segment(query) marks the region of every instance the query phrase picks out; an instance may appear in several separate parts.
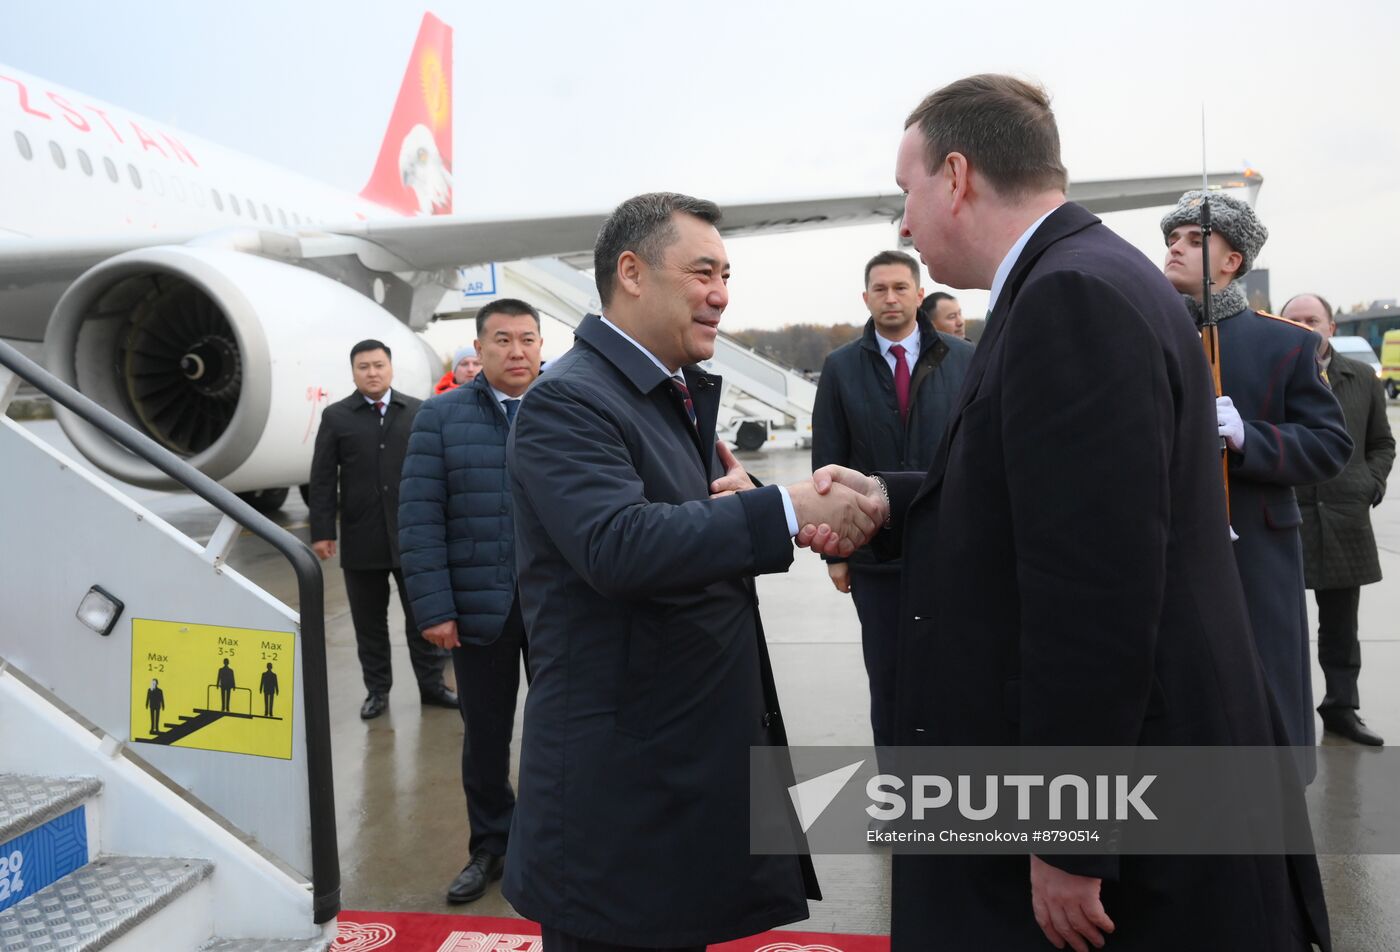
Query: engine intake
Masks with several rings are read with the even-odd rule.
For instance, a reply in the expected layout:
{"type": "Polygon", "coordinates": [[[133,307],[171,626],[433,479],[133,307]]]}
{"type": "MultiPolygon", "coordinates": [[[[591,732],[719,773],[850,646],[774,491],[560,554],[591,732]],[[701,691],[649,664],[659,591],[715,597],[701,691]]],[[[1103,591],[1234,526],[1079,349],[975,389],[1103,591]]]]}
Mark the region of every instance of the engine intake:
{"type": "MultiPolygon", "coordinates": [[[[319,414],[327,402],[353,391],[348,355],[352,344],[367,337],[382,340],[395,351],[395,388],[420,397],[430,392],[434,358],[415,334],[371,300],[329,278],[285,263],[231,250],[175,246],[132,251],[97,265],[72,284],[57,304],[45,338],[46,361],[52,372],[235,492],[305,483],[319,414]]],[[[79,451],[107,473],[131,483],[152,488],[172,488],[167,476],[62,409],[58,420],[79,451]]]]}

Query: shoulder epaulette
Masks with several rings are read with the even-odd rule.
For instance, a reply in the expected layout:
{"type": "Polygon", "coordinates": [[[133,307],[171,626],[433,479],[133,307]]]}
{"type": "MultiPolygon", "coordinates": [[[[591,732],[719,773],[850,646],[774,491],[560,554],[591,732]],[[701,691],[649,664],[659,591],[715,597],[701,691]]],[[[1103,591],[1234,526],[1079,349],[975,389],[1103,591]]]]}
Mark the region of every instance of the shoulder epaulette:
{"type": "Polygon", "coordinates": [[[1296,327],[1300,327],[1306,330],[1312,330],[1300,322],[1278,315],[1273,314],[1260,310],[1256,310],[1255,313],[1262,317],[1286,323],[1296,327]]]}

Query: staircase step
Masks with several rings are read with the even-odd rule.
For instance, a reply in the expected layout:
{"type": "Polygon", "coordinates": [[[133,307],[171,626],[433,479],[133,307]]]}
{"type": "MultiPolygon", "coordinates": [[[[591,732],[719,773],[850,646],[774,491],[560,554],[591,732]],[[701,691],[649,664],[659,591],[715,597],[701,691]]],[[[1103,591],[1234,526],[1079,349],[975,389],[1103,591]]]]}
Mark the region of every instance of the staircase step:
{"type": "Polygon", "coordinates": [[[65,813],[97,794],[101,788],[101,782],[94,778],[53,778],[14,774],[0,774],[0,845],[65,813]]]}
{"type": "Polygon", "coordinates": [[[0,914],[0,950],[7,952],[79,952],[98,949],[142,923],[211,874],[214,864],[197,859],[102,856],[0,914]]]}
{"type": "Polygon", "coordinates": [[[325,952],[331,948],[331,939],[281,940],[259,939],[220,939],[216,938],[201,946],[197,952],[325,952]]]}

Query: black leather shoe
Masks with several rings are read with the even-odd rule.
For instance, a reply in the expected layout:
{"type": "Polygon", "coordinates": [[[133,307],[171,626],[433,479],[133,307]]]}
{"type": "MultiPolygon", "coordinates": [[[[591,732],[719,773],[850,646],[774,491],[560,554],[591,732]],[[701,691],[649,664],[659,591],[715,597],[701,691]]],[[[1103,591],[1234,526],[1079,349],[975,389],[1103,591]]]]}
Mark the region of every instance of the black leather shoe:
{"type": "Polygon", "coordinates": [[[435,706],[459,710],[458,696],[451,690],[444,685],[440,684],[434,688],[420,693],[421,703],[425,706],[435,706]]]}
{"type": "Polygon", "coordinates": [[[1367,726],[1354,710],[1330,712],[1323,717],[1324,730],[1365,746],[1384,746],[1383,738],[1367,726]]]}
{"type": "Polygon", "coordinates": [[[504,858],[490,853],[483,849],[478,849],[472,856],[469,862],[453,881],[449,887],[446,897],[448,902],[458,904],[471,902],[483,896],[489,883],[502,877],[504,865],[504,858]]]}
{"type": "Polygon", "coordinates": [[[388,705],[387,694],[370,692],[360,708],[360,719],[367,720],[375,718],[386,712],[388,705]]]}

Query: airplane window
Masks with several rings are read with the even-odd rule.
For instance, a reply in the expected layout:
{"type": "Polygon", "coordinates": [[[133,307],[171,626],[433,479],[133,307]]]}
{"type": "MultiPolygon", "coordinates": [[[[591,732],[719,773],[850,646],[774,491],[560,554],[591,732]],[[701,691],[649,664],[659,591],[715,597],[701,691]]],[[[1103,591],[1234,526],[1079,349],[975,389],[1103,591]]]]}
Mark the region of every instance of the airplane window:
{"type": "Polygon", "coordinates": [[[236,195],[230,192],[229,197],[230,204],[235,215],[241,215],[242,213],[241,207],[236,195]]]}
{"type": "Polygon", "coordinates": [[[138,190],[142,188],[142,180],[139,172],[133,164],[128,164],[128,172],[131,183],[138,190]]]}
{"type": "Polygon", "coordinates": [[[224,208],[223,202],[219,192],[215,189],[211,189],[211,196],[215,207],[218,211],[222,212],[224,208]]]}
{"type": "Polygon", "coordinates": [[[111,158],[104,156],[103,160],[104,168],[110,181],[117,184],[119,178],[119,174],[115,164],[111,158]]]}
{"type": "Polygon", "coordinates": [[[23,159],[31,161],[33,153],[28,139],[23,132],[16,130],[14,134],[18,150],[23,159]]]}
{"type": "Polygon", "coordinates": [[[172,176],[170,182],[172,192],[179,201],[183,203],[186,199],[185,189],[182,182],[178,177],[172,176]]]}
{"type": "Polygon", "coordinates": [[[78,149],[77,154],[78,160],[84,174],[90,177],[93,175],[93,165],[91,160],[87,153],[82,149],[78,149]]]}
{"type": "Polygon", "coordinates": [[[298,226],[302,225],[301,218],[298,214],[294,212],[292,216],[294,223],[298,226]]]}
{"type": "Polygon", "coordinates": [[[66,168],[66,157],[60,145],[54,141],[50,141],[50,151],[55,165],[61,170],[66,168]]]}
{"type": "Polygon", "coordinates": [[[265,220],[270,224],[274,222],[270,207],[265,203],[263,203],[262,208],[265,220]]]}
{"type": "Polygon", "coordinates": [[[278,210],[278,214],[281,225],[285,228],[289,226],[287,217],[285,211],[279,207],[278,210]]]}
{"type": "Polygon", "coordinates": [[[163,196],[165,192],[164,181],[161,175],[154,169],[150,169],[148,175],[153,191],[158,195],[163,196]]]}
{"type": "Polygon", "coordinates": [[[206,201],[203,190],[204,189],[192,183],[189,186],[189,192],[195,203],[201,208],[206,207],[206,201]]]}
{"type": "Polygon", "coordinates": [[[249,215],[253,220],[257,221],[257,212],[255,204],[252,200],[247,200],[246,203],[249,215]]]}

